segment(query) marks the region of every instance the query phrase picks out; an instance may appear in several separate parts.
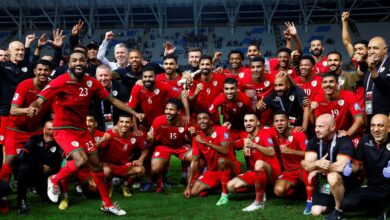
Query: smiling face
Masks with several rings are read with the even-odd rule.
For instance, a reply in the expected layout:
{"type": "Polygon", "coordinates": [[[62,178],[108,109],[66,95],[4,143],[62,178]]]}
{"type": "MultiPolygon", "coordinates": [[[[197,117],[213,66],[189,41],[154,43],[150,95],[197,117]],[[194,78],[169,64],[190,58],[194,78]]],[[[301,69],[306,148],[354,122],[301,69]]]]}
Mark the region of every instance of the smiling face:
{"type": "Polygon", "coordinates": [[[231,53],[229,59],[229,63],[232,69],[237,69],[241,67],[242,65],[243,60],[242,59],[240,54],[238,53],[231,53]]]}
{"type": "Polygon", "coordinates": [[[136,51],[130,51],[129,54],[128,58],[129,60],[130,65],[133,70],[135,70],[139,69],[142,65],[142,56],[140,52],[136,51]]]}
{"type": "Polygon", "coordinates": [[[171,75],[175,73],[178,66],[177,65],[176,60],[172,58],[167,58],[169,59],[165,59],[163,63],[163,69],[165,70],[166,74],[171,75]]]}
{"type": "Polygon", "coordinates": [[[72,74],[78,78],[82,78],[84,75],[87,68],[87,62],[86,57],[83,53],[79,52],[75,52],[70,55],[69,64],[69,69],[72,74]]]}
{"type": "Polygon", "coordinates": [[[119,131],[123,134],[129,132],[130,130],[133,126],[132,118],[131,117],[121,116],[120,116],[117,124],[119,131]]]}
{"type": "Polygon", "coordinates": [[[387,54],[387,49],[388,51],[387,45],[385,41],[382,37],[374,37],[369,41],[368,48],[368,56],[373,56],[380,61],[382,61],[387,54]]]}
{"type": "Polygon", "coordinates": [[[144,73],[143,71],[142,80],[143,84],[145,88],[150,89],[154,87],[155,79],[155,73],[152,71],[145,71],[144,73]]]}
{"type": "Polygon", "coordinates": [[[260,123],[256,115],[252,114],[246,114],[244,117],[244,125],[246,132],[251,133],[253,133],[257,129],[260,124],[260,123]]]}
{"type": "Polygon", "coordinates": [[[212,61],[208,59],[203,59],[200,61],[199,68],[201,70],[201,74],[204,75],[209,75],[207,74],[211,73],[213,65],[212,66],[212,61]]]}
{"type": "Polygon", "coordinates": [[[122,66],[122,65],[126,65],[128,61],[128,49],[125,47],[115,47],[114,55],[116,60],[118,64],[122,66]]]}
{"type": "Polygon", "coordinates": [[[42,85],[47,83],[51,72],[50,67],[47,65],[39,64],[38,63],[34,69],[34,72],[35,76],[38,80],[38,82],[42,85]]]}
{"type": "Polygon", "coordinates": [[[194,68],[198,67],[199,65],[201,55],[201,51],[192,51],[188,53],[188,63],[194,68]]]}
{"type": "Polygon", "coordinates": [[[263,76],[265,70],[264,65],[264,63],[260,61],[253,61],[250,63],[250,67],[252,74],[252,76],[255,78],[259,78],[263,76]]]}
{"type": "Polygon", "coordinates": [[[315,129],[316,137],[320,139],[328,140],[332,138],[335,132],[335,125],[334,118],[329,114],[323,114],[318,117],[315,123],[315,129]]]}
{"type": "Polygon", "coordinates": [[[327,64],[330,70],[330,71],[334,72],[338,72],[339,68],[340,70],[341,64],[341,59],[340,55],[335,53],[332,53],[327,56],[327,64]]]}
{"type": "Polygon", "coordinates": [[[282,52],[279,52],[277,56],[278,64],[279,66],[283,68],[287,68],[289,65],[290,58],[290,54],[284,51],[280,51],[282,52]]]}
{"type": "Polygon", "coordinates": [[[164,111],[167,121],[171,121],[175,120],[178,114],[178,111],[177,106],[171,103],[168,103],[166,106],[164,111]]]}
{"type": "Polygon", "coordinates": [[[290,88],[290,83],[288,81],[287,77],[276,77],[274,83],[274,89],[276,93],[278,96],[282,96],[287,95],[288,91],[290,88]]]}
{"type": "Polygon", "coordinates": [[[322,77],[322,82],[321,84],[324,91],[325,95],[330,96],[336,92],[337,90],[338,83],[336,78],[332,76],[322,77]]]}
{"type": "Polygon", "coordinates": [[[389,127],[389,119],[386,115],[380,114],[374,116],[373,117],[370,124],[370,129],[372,136],[373,136],[376,143],[379,144],[385,143],[388,137],[389,127]]]}
{"type": "Polygon", "coordinates": [[[313,65],[311,61],[307,59],[302,59],[300,62],[299,68],[301,76],[304,77],[306,77],[312,75],[313,65]]]}
{"type": "Polygon", "coordinates": [[[247,52],[247,56],[249,59],[250,60],[254,57],[259,56],[260,54],[259,48],[258,47],[254,45],[249,45],[251,46],[248,46],[247,52]]]}
{"type": "Polygon", "coordinates": [[[109,88],[109,87],[111,83],[112,76],[111,71],[109,68],[97,68],[95,77],[104,87],[109,88]]]}
{"type": "Polygon", "coordinates": [[[319,40],[312,40],[310,44],[310,48],[309,50],[311,54],[315,57],[320,57],[324,49],[322,42],[319,40]]]}
{"type": "Polygon", "coordinates": [[[238,88],[236,84],[225,83],[224,86],[224,94],[225,94],[227,99],[229,100],[233,100],[237,95],[238,91],[238,88]]]}
{"type": "Polygon", "coordinates": [[[53,123],[51,121],[47,121],[45,124],[43,129],[44,139],[47,142],[54,141],[54,138],[52,132],[53,127],[53,123]]]}
{"type": "Polygon", "coordinates": [[[23,43],[19,41],[14,41],[9,44],[9,51],[10,61],[15,62],[13,63],[21,62],[24,60],[25,52],[25,48],[23,43]]]}
{"type": "Polygon", "coordinates": [[[204,113],[199,113],[197,116],[197,123],[200,128],[202,131],[206,131],[211,125],[212,127],[212,123],[213,123],[209,115],[210,114],[204,113]]]}

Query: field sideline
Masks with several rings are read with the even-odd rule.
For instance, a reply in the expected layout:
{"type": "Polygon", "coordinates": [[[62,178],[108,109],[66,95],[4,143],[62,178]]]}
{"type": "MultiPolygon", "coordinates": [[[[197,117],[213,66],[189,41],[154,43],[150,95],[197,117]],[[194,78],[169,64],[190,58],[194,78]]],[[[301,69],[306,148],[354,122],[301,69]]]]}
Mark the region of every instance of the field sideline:
{"type": "MultiPolygon", "coordinates": [[[[254,193],[248,193],[235,195],[231,196],[229,204],[218,208],[215,204],[219,198],[220,194],[216,193],[207,196],[203,198],[198,197],[189,199],[184,198],[182,194],[184,190],[184,186],[174,186],[173,188],[165,190],[164,194],[148,193],[134,191],[132,197],[126,198],[121,195],[118,190],[114,191],[113,196],[113,201],[117,201],[123,209],[127,211],[127,215],[123,217],[117,217],[100,211],[100,201],[99,197],[84,199],[74,192],[74,187],[70,186],[70,207],[65,211],[59,211],[56,204],[42,203],[37,196],[31,195],[27,198],[31,208],[31,214],[27,216],[21,216],[17,214],[17,210],[15,198],[15,194],[10,195],[11,205],[11,212],[7,215],[0,215],[0,219],[8,219],[12,220],[23,219],[23,220],[32,219],[68,220],[75,219],[81,220],[88,219],[94,220],[103,219],[151,219],[213,219],[211,220],[223,219],[323,219],[319,218],[307,217],[302,214],[305,204],[305,195],[299,197],[301,198],[282,199],[271,196],[266,203],[266,209],[249,213],[240,211],[254,200],[254,193]]],[[[172,158],[171,163],[171,172],[170,176],[174,183],[177,183],[180,175],[180,163],[176,158],[172,158]]],[[[244,161],[241,151],[237,155],[240,161],[244,161]]]]}

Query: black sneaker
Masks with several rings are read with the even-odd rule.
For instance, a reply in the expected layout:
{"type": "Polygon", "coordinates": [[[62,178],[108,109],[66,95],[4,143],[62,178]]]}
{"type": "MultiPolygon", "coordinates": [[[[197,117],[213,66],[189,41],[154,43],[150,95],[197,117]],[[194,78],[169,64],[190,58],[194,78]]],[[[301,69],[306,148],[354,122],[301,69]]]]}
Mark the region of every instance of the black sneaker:
{"type": "Polygon", "coordinates": [[[342,211],[335,209],[332,211],[327,215],[326,215],[324,219],[327,220],[344,220],[346,219],[342,211]]]}
{"type": "Polygon", "coordinates": [[[18,213],[21,215],[26,215],[30,214],[30,209],[28,204],[26,200],[23,199],[19,201],[18,204],[19,209],[18,213]]]}

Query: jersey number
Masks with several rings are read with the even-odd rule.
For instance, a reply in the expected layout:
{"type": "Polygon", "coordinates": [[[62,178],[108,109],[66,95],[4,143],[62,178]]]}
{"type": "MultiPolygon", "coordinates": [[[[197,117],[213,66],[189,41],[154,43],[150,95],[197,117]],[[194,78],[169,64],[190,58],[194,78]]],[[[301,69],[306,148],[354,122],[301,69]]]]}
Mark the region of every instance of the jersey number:
{"type": "Polygon", "coordinates": [[[83,87],[80,88],[79,89],[80,93],[79,96],[87,96],[88,94],[88,88],[84,88],[86,87],[82,88],[83,87]]]}
{"type": "Polygon", "coordinates": [[[177,139],[177,133],[170,133],[170,139],[173,140],[177,139]]]}
{"type": "Polygon", "coordinates": [[[337,109],[333,109],[335,110],[331,110],[331,113],[334,118],[338,116],[339,114],[339,110],[337,109]]]}

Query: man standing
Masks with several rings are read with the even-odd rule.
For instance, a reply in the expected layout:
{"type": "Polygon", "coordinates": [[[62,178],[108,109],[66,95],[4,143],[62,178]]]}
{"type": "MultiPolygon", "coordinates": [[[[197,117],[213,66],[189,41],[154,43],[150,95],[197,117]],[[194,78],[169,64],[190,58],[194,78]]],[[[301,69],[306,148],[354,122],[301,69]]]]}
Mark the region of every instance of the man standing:
{"type": "Polygon", "coordinates": [[[334,118],[329,114],[323,114],[318,117],[315,124],[316,137],[310,140],[306,148],[305,158],[302,162],[302,166],[306,171],[310,172],[309,177],[309,183],[316,174],[318,174],[318,184],[317,188],[313,193],[313,197],[311,213],[314,216],[318,216],[330,209],[330,213],[324,219],[343,219],[344,215],[341,209],[341,202],[345,194],[357,184],[357,180],[343,176],[343,172],[344,168],[354,155],[354,147],[352,141],[346,136],[338,137],[334,118]]]}
{"type": "Polygon", "coordinates": [[[324,46],[322,41],[318,39],[312,39],[310,43],[310,48],[309,50],[316,62],[314,68],[317,74],[321,75],[322,74],[329,71],[329,69],[327,63],[327,56],[323,56],[324,46]]]}
{"type": "Polygon", "coordinates": [[[69,73],[62,75],[49,83],[49,85],[39,94],[39,98],[30,105],[34,108],[34,113],[38,114],[38,108],[47,100],[53,100],[57,104],[52,106],[55,115],[53,126],[53,134],[57,142],[64,151],[69,159],[64,167],[55,175],[48,178],[48,195],[52,202],[57,202],[60,191],[59,182],[87,163],[88,161],[92,171],[92,177],[101,195],[103,202],[101,208],[103,211],[110,212],[117,215],[125,215],[126,212],[113,204],[110,199],[107,186],[105,182],[102,166],[96,153],[96,148],[86,126],[85,120],[87,115],[90,101],[94,98],[109,100],[116,107],[131,114],[140,120],[143,120],[143,114],[139,114],[122,102],[110,96],[103,86],[94,78],[85,75],[85,70],[87,66],[87,58],[85,54],[81,52],[73,52],[70,57],[69,64],[69,73]]]}
{"type": "Polygon", "coordinates": [[[309,55],[303,55],[301,58],[299,66],[300,75],[296,77],[293,79],[296,85],[302,89],[303,89],[305,93],[310,100],[313,100],[314,97],[322,91],[321,84],[321,77],[318,75],[314,73],[314,69],[315,61],[313,57],[309,55]]]}

